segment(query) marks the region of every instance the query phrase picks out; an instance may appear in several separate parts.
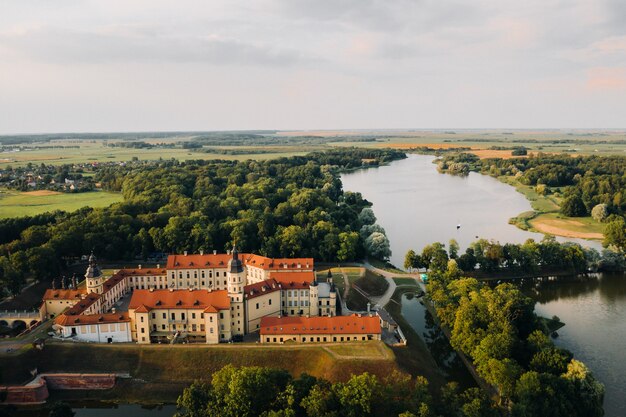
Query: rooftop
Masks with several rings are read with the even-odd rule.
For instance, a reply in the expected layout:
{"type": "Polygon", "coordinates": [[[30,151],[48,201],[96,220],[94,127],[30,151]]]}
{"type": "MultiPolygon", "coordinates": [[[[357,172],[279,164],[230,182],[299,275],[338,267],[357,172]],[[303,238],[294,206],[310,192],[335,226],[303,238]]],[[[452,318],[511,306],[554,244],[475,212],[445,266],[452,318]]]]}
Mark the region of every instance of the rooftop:
{"type": "Polygon", "coordinates": [[[282,335],[311,334],[381,334],[380,319],[376,316],[360,315],[352,315],[350,316],[318,317],[299,317],[295,316],[281,317],[262,317],[260,325],[260,331],[261,335],[282,335]]]}
{"type": "Polygon", "coordinates": [[[134,290],[130,301],[129,310],[135,310],[140,311],[154,309],[193,309],[226,310],[230,309],[230,300],[226,290],[213,291],[203,290],[167,290],[134,290]]]}

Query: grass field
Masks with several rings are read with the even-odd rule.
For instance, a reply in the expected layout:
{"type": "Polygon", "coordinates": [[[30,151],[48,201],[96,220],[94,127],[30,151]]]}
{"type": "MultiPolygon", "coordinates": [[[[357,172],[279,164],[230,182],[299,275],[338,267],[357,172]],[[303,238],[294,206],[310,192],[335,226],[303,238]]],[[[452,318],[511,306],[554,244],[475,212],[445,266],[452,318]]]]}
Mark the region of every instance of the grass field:
{"type": "MultiPolygon", "coordinates": [[[[573,238],[590,239],[602,239],[603,235],[604,225],[596,221],[590,217],[574,218],[562,216],[559,212],[561,199],[554,194],[542,195],[536,192],[535,187],[522,184],[512,176],[503,176],[498,178],[501,181],[513,186],[528,199],[534,211],[522,213],[510,220],[510,223],[516,225],[522,229],[534,231],[542,233],[573,238]]],[[[560,192],[560,189],[553,189],[553,192],[560,192]]]]}
{"type": "MultiPolygon", "coordinates": [[[[106,147],[103,140],[87,140],[81,141],[73,139],[71,140],[57,140],[52,143],[56,146],[81,146],[77,148],[52,149],[48,148],[38,148],[36,144],[29,145],[29,149],[16,152],[0,153],[0,169],[9,166],[23,166],[30,162],[37,164],[42,163],[54,165],[94,162],[129,161],[135,157],[140,160],[177,159],[181,161],[203,159],[245,160],[250,159],[260,160],[271,159],[285,156],[302,155],[316,148],[289,146],[249,146],[243,147],[221,146],[215,146],[216,149],[236,149],[250,152],[249,154],[233,155],[214,153],[195,152],[189,149],[175,148],[164,148],[136,149],[120,147],[106,147]],[[260,150],[269,153],[254,153],[260,150]]],[[[167,140],[159,140],[155,142],[167,142],[167,140]]],[[[49,142],[42,145],[49,146],[49,142]]],[[[147,139],[146,142],[154,142],[147,139]]]]}
{"type": "MultiPolygon", "coordinates": [[[[427,146],[432,148],[469,147],[481,157],[510,157],[510,151],[487,149],[493,146],[524,146],[532,152],[567,153],[571,154],[626,155],[626,132],[617,130],[612,131],[518,130],[511,131],[491,130],[457,130],[453,131],[415,130],[385,130],[357,131],[344,130],[340,131],[286,131],[276,133],[277,140],[289,136],[316,136],[324,139],[316,143],[314,139],[304,144],[257,145],[252,140],[244,146],[209,146],[215,149],[236,149],[245,153],[238,155],[227,155],[219,153],[206,153],[180,148],[164,148],[138,149],[104,146],[119,139],[99,140],[84,140],[76,139],[58,140],[37,144],[28,144],[22,151],[0,153],[0,167],[25,165],[29,162],[55,165],[95,161],[103,162],[112,161],[128,161],[135,157],[141,160],[151,160],[175,158],[179,160],[199,159],[262,160],[285,156],[301,155],[314,150],[323,150],[333,146],[342,147],[348,146],[367,147],[392,147],[404,149],[419,146],[427,146]],[[344,139],[354,136],[354,141],[329,142],[328,138],[336,137],[344,139]],[[51,145],[58,146],[79,146],[79,148],[52,149],[43,147],[51,145]],[[371,141],[362,141],[363,137],[371,138],[371,141]]],[[[194,139],[191,137],[175,136],[169,138],[147,139],[142,140],[153,144],[162,143],[174,143],[194,139]]]]}
{"type": "Polygon", "coordinates": [[[369,372],[382,377],[397,368],[393,352],[380,341],[348,343],[346,347],[302,345],[264,346],[258,345],[179,345],[175,346],[161,345],[142,346],[138,345],[110,345],[50,343],[41,351],[33,349],[17,357],[0,357],[1,383],[24,383],[31,379],[29,370],[36,368],[41,372],[102,372],[129,373],[134,381],[128,381],[112,391],[100,392],[107,399],[156,402],[174,401],[185,386],[198,379],[208,379],[216,371],[228,364],[239,366],[263,366],[284,368],[296,377],[304,372],[333,381],[347,380],[352,374],[369,372]]]}
{"type": "Polygon", "coordinates": [[[4,191],[0,191],[0,218],[18,217],[22,216],[33,215],[56,210],[70,211],[74,211],[86,206],[93,207],[106,207],[113,203],[122,201],[122,195],[119,193],[114,193],[98,191],[79,193],[32,192],[4,191]]]}

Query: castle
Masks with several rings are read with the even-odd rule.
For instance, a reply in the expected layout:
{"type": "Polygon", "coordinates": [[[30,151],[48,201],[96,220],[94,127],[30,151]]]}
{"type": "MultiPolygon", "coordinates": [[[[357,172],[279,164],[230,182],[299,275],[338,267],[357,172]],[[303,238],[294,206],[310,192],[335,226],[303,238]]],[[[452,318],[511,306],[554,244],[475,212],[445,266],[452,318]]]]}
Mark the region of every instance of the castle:
{"type": "Polygon", "coordinates": [[[89,257],[84,286],[78,287],[75,277],[67,288],[57,289],[55,284],[45,292],[40,310],[42,318],[55,320],[53,328],[60,337],[71,337],[76,340],[105,343],[121,342],[154,343],[166,343],[175,340],[204,343],[218,343],[241,339],[244,335],[260,331],[262,319],[268,317],[336,317],[337,299],[336,289],[331,282],[317,282],[312,258],[284,259],[273,259],[253,254],[240,254],[234,246],[228,254],[186,254],[169,255],[165,268],[151,268],[123,269],[108,277],[102,273],[93,254],[89,257]],[[132,292],[127,309],[116,308],[117,303],[132,292]]]}

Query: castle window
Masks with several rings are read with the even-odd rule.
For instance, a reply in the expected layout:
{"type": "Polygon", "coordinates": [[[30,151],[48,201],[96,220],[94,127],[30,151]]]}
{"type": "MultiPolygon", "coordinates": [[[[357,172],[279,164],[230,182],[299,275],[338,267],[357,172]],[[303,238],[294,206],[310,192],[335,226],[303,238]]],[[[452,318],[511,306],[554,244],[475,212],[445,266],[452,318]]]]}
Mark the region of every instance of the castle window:
{"type": "Polygon", "coordinates": [[[270,298],[268,302],[269,305],[272,305],[272,299],[270,298]]]}

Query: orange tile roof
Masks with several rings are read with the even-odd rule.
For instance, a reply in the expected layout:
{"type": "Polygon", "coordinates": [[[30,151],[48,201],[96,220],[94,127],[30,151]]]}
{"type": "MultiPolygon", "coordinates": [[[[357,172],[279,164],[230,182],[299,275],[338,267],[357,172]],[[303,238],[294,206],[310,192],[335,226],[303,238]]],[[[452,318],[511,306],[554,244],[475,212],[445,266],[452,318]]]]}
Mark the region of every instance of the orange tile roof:
{"type": "Polygon", "coordinates": [[[381,334],[380,319],[376,316],[365,316],[352,315],[350,316],[318,317],[299,317],[295,316],[283,317],[262,317],[260,325],[260,335],[288,335],[311,334],[381,334]]]}
{"type": "MultiPolygon", "coordinates": [[[[182,254],[169,255],[166,267],[168,269],[207,268],[226,268],[229,260],[233,257],[229,254],[211,254],[196,254],[180,255],[182,254]]],[[[240,253],[239,257],[245,265],[255,266],[265,270],[292,269],[312,270],[314,265],[314,258],[278,258],[274,259],[254,254],[240,253]]]]}
{"type": "Polygon", "coordinates": [[[88,315],[60,315],[54,323],[65,326],[70,325],[82,325],[97,324],[112,323],[127,322],[131,321],[127,312],[121,313],[92,314],[88,315]]]}
{"type": "Polygon", "coordinates": [[[143,306],[149,309],[205,309],[210,306],[220,310],[230,309],[230,300],[226,290],[213,291],[203,290],[166,290],[134,290],[129,305],[129,310],[135,310],[143,306]]]}
{"type": "Polygon", "coordinates": [[[86,310],[99,300],[101,296],[95,293],[90,293],[83,299],[82,299],[75,304],[64,312],[55,318],[54,322],[58,324],[60,323],[58,322],[64,320],[64,317],[75,317],[80,315],[86,310]]]}
{"type": "Polygon", "coordinates": [[[201,268],[226,268],[228,263],[232,256],[227,254],[202,254],[204,255],[196,254],[183,255],[177,254],[175,255],[169,255],[168,258],[166,268],[169,269],[178,269],[201,268]]]}
{"type": "Polygon", "coordinates": [[[82,289],[57,289],[55,290],[51,289],[47,289],[43,296],[43,300],[75,300],[80,299],[82,295],[86,294],[86,289],[82,289]]]}
{"type": "Polygon", "coordinates": [[[313,270],[314,264],[313,258],[276,258],[272,259],[268,258],[264,258],[270,261],[262,268],[268,270],[291,269],[313,270]],[[300,265],[300,268],[297,266],[300,265]]]}
{"type": "Polygon", "coordinates": [[[167,270],[164,268],[145,268],[137,269],[125,268],[118,271],[118,274],[122,274],[126,276],[151,276],[166,275],[167,270]]]}
{"type": "Polygon", "coordinates": [[[244,288],[244,297],[247,299],[251,299],[280,290],[281,288],[277,281],[271,278],[257,283],[246,285],[244,288]]]}
{"type": "Polygon", "coordinates": [[[304,272],[271,272],[270,277],[280,283],[283,289],[308,289],[313,280],[314,280],[315,276],[313,271],[308,271],[304,272]]]}
{"type": "Polygon", "coordinates": [[[116,285],[122,281],[126,278],[125,275],[118,272],[105,281],[103,285],[103,294],[107,292],[112,289],[116,285]]]}

